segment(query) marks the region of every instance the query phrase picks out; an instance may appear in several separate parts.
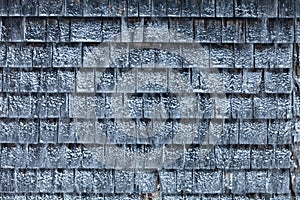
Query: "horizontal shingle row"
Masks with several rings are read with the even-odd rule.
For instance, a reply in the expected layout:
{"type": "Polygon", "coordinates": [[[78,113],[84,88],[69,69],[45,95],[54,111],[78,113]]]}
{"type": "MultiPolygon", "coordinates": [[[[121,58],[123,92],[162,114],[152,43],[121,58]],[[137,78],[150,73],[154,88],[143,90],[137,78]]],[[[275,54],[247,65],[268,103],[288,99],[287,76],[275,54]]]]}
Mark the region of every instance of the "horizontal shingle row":
{"type": "Polygon", "coordinates": [[[0,15],[8,16],[17,16],[21,15],[30,16],[106,16],[114,17],[119,16],[146,16],[159,17],[169,16],[196,17],[198,16],[207,17],[278,17],[287,18],[300,16],[299,3],[298,1],[282,0],[254,1],[256,0],[244,0],[240,1],[236,0],[228,0],[230,1],[219,0],[215,1],[211,0],[174,1],[169,0],[159,1],[140,1],[134,0],[126,1],[124,0],[112,2],[108,0],[103,1],[83,0],[79,1],[65,0],[40,0],[12,1],[3,0],[0,9],[0,15]]]}
{"type": "MultiPolygon", "coordinates": [[[[27,194],[17,193],[13,195],[5,193],[1,193],[2,200],[10,200],[13,198],[20,200],[45,200],[43,199],[52,200],[75,200],[73,199],[80,200],[143,200],[144,197],[152,197],[152,194],[129,194],[131,195],[125,194],[94,194],[88,193],[80,194],[76,193],[54,194],[49,194],[45,193],[39,194],[27,194]]],[[[266,198],[270,198],[273,200],[282,200],[291,199],[291,195],[285,195],[267,194],[263,195],[259,194],[237,195],[239,194],[231,195],[216,195],[218,194],[210,195],[201,195],[203,194],[197,195],[190,194],[185,195],[177,194],[169,195],[171,194],[165,194],[163,195],[156,195],[163,199],[168,200],[227,200],[265,200],[266,198]]]]}
{"type": "Polygon", "coordinates": [[[263,149],[262,145],[258,145],[239,147],[218,146],[212,147],[204,145],[182,146],[184,145],[168,145],[164,148],[160,149],[146,145],[132,145],[129,147],[111,144],[102,145],[96,144],[87,145],[73,144],[33,144],[27,145],[1,144],[1,170],[7,168],[25,168],[29,169],[46,168],[61,168],[76,169],[80,168],[93,169],[97,169],[111,167],[120,167],[128,169],[152,169],[158,167],[162,167],[166,169],[234,169],[238,170],[243,169],[288,169],[292,167],[294,163],[291,159],[291,150],[286,146],[268,147],[263,149]],[[156,154],[155,160],[150,162],[152,154],[156,154]],[[179,159],[174,159],[174,152],[178,158],[181,155],[179,159]]]}
{"type": "Polygon", "coordinates": [[[194,94],[184,95],[168,93],[156,93],[145,91],[146,94],[141,93],[135,94],[131,93],[127,93],[86,94],[82,93],[72,94],[58,94],[54,93],[50,94],[44,93],[20,94],[15,93],[9,94],[4,94],[0,97],[1,117],[12,118],[88,118],[96,119],[123,118],[133,118],[178,119],[182,118],[219,119],[231,118],[240,119],[291,119],[294,115],[299,117],[299,101],[298,94],[290,95],[286,94],[282,95],[251,96],[245,97],[232,96],[216,98],[207,94],[194,94]],[[188,102],[193,102],[192,106],[188,102]]]}
{"type": "MultiPolygon", "coordinates": [[[[143,200],[144,197],[149,197],[153,195],[141,194],[143,195],[135,194],[130,195],[126,194],[113,194],[115,195],[107,194],[106,195],[100,194],[93,194],[87,193],[83,194],[71,193],[67,193],[63,194],[17,194],[13,195],[9,194],[2,194],[2,200],[11,200],[12,197],[23,200],[45,200],[43,199],[52,200],[75,200],[73,199],[80,200],[137,200],[143,200]]],[[[185,195],[176,194],[172,195],[158,195],[161,199],[172,200],[217,200],[263,200],[266,198],[270,198],[273,200],[283,200],[290,199],[292,195],[283,195],[267,194],[263,195],[259,194],[253,195],[255,194],[245,195],[185,195]]]]}
{"type": "Polygon", "coordinates": [[[151,144],[152,140],[140,138],[143,134],[152,134],[152,139],[159,138],[159,134],[168,133],[176,137],[168,143],[179,144],[188,144],[192,143],[197,144],[256,144],[260,145],[265,144],[290,144],[292,140],[292,136],[299,133],[298,127],[294,131],[292,121],[279,120],[243,121],[226,121],[222,123],[222,121],[194,120],[169,121],[157,120],[152,119],[147,125],[143,125],[143,120],[134,121],[130,119],[103,120],[99,121],[86,119],[79,120],[59,119],[43,120],[36,121],[26,120],[1,120],[0,125],[1,129],[0,133],[1,143],[57,143],[106,144],[104,143],[123,144],[151,144]],[[214,135],[218,137],[214,141],[214,135]]]}
{"type": "Polygon", "coordinates": [[[0,67],[21,68],[70,68],[74,67],[93,68],[105,68],[109,67],[120,68],[201,68],[246,68],[251,69],[255,68],[260,69],[271,68],[292,68],[293,63],[297,57],[292,57],[293,49],[299,48],[295,45],[289,44],[272,44],[268,45],[258,44],[213,44],[209,45],[205,44],[201,45],[197,44],[178,44],[174,43],[170,44],[166,43],[159,46],[149,43],[89,43],[65,43],[55,44],[38,42],[40,43],[0,43],[0,67]]]}
{"type": "Polygon", "coordinates": [[[275,18],[253,19],[243,19],[237,18],[233,19],[189,18],[130,18],[126,20],[119,18],[104,18],[100,17],[86,18],[34,18],[22,17],[12,18],[2,17],[0,21],[2,25],[0,37],[1,41],[10,42],[90,42],[132,42],[152,42],[199,43],[291,43],[300,41],[300,21],[297,19],[279,19],[275,18]]]}
{"type": "Polygon", "coordinates": [[[292,135],[298,134],[292,128],[293,123],[291,121],[277,120],[271,121],[267,120],[259,121],[243,121],[209,122],[209,120],[183,120],[179,123],[175,121],[173,122],[169,121],[153,120],[147,124],[147,126],[139,124],[141,121],[136,122],[132,120],[121,119],[113,121],[109,120],[100,122],[92,120],[81,120],[73,121],[61,119],[59,120],[51,119],[49,120],[32,121],[14,120],[16,121],[1,120],[0,125],[2,130],[0,133],[1,143],[76,143],[91,144],[95,143],[100,144],[110,143],[117,144],[151,144],[152,140],[140,138],[142,135],[142,129],[146,128],[143,134],[151,133],[156,134],[159,139],[159,134],[167,133],[176,136],[171,143],[178,144],[188,144],[192,142],[196,144],[268,144],[290,144],[292,140],[292,135]],[[216,134],[218,140],[214,141],[213,139],[216,134]],[[160,130],[157,128],[165,128],[165,130],[160,130]]]}
{"type": "Polygon", "coordinates": [[[8,93],[59,93],[74,93],[78,94],[83,93],[89,94],[102,93],[164,93],[168,92],[190,96],[197,96],[196,93],[205,94],[221,93],[225,94],[249,94],[256,95],[263,92],[267,95],[284,94],[291,94],[294,87],[293,71],[289,69],[284,70],[264,69],[237,69],[233,70],[229,69],[199,69],[195,68],[187,69],[165,69],[161,68],[157,69],[136,68],[126,69],[128,71],[118,68],[100,68],[76,69],[70,68],[66,69],[58,68],[36,69],[13,68],[13,69],[3,68],[0,72],[0,90],[3,94],[8,93]]]}
{"type": "MultiPolygon", "coordinates": [[[[86,193],[133,193],[135,188],[137,192],[146,193],[155,192],[156,187],[155,182],[157,176],[153,173],[130,172],[104,169],[100,170],[51,170],[45,169],[37,170],[7,169],[0,172],[1,180],[1,185],[0,190],[7,193],[16,192],[33,192],[31,193],[43,192],[47,193],[58,192],[73,193],[71,192],[86,193]],[[148,181],[153,183],[148,185],[148,181]]],[[[163,193],[168,194],[183,192],[185,194],[217,194],[226,193],[225,191],[231,191],[235,194],[258,193],[283,194],[290,194],[288,170],[230,171],[198,170],[177,170],[175,171],[159,171],[163,193]]]]}

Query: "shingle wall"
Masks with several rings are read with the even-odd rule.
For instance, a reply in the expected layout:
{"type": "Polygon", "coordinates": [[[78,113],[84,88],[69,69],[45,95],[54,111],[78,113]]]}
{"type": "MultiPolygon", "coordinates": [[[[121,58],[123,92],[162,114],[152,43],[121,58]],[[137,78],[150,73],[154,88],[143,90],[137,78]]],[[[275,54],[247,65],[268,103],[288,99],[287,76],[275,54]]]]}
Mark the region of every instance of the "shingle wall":
{"type": "Polygon", "coordinates": [[[275,200],[300,199],[300,173],[299,169],[300,149],[299,43],[300,39],[300,0],[174,0],[151,1],[135,0],[103,1],[91,0],[0,0],[0,178],[0,199],[32,200],[37,199],[69,200],[155,199],[176,200],[180,199],[227,200],[270,199],[275,200]]]}

